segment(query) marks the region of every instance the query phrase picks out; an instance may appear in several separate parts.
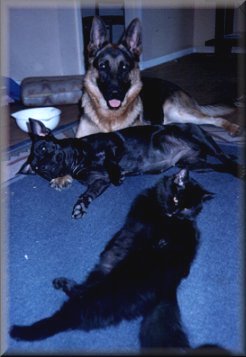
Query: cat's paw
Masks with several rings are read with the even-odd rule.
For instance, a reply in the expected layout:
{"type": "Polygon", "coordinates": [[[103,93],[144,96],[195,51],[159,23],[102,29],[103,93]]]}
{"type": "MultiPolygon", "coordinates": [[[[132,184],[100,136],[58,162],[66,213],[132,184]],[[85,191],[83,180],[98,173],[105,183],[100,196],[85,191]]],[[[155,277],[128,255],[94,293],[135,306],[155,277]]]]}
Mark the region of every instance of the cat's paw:
{"type": "Polygon", "coordinates": [[[40,330],[36,330],[31,326],[25,326],[13,325],[10,330],[9,333],[11,337],[17,341],[23,340],[28,341],[30,341],[42,339],[42,336],[40,336],[39,331],[40,330]]]}
{"type": "Polygon", "coordinates": [[[78,297],[82,295],[83,291],[82,287],[73,280],[62,277],[58,278],[55,278],[52,283],[54,288],[60,290],[62,290],[69,298],[78,297]]]}
{"type": "Polygon", "coordinates": [[[73,179],[70,175],[66,175],[64,176],[55,178],[50,181],[50,187],[51,187],[59,191],[65,188],[67,188],[71,186],[73,179]]]}
{"type": "Polygon", "coordinates": [[[72,290],[76,284],[77,283],[73,280],[62,277],[59,278],[55,278],[52,283],[54,288],[58,290],[63,290],[64,292],[68,292],[72,290]]]}

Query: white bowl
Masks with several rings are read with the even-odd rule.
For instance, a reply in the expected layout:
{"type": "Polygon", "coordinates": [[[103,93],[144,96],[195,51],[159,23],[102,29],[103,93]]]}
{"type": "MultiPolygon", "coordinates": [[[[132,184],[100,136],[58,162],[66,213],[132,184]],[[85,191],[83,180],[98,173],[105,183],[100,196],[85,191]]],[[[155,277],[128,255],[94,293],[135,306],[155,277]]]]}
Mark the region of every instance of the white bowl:
{"type": "Polygon", "coordinates": [[[41,121],[45,126],[46,127],[52,130],[57,126],[60,120],[61,110],[58,109],[54,107],[44,107],[40,108],[36,108],[21,110],[10,115],[14,117],[19,128],[26,132],[29,132],[29,119],[35,119],[41,121]]]}

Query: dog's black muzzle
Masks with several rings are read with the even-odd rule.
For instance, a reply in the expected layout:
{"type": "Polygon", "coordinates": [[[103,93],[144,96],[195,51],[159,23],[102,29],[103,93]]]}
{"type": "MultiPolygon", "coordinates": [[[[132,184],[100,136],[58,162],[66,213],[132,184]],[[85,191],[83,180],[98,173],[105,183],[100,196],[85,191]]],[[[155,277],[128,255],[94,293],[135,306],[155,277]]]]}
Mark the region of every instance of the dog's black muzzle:
{"type": "Polygon", "coordinates": [[[106,101],[109,108],[109,109],[116,110],[120,108],[128,91],[130,88],[130,82],[128,83],[123,82],[116,80],[111,80],[108,82],[103,82],[103,83],[99,81],[98,85],[103,96],[106,101]]]}

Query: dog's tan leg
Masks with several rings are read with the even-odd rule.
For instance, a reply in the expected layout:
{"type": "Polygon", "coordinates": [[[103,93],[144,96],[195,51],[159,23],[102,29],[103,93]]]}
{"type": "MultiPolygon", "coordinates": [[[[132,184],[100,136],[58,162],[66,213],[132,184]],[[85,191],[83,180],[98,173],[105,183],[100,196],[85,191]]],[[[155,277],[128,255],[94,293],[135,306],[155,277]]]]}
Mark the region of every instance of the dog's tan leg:
{"type": "Polygon", "coordinates": [[[191,123],[200,125],[205,124],[210,124],[225,129],[230,135],[234,136],[239,135],[241,130],[239,125],[232,123],[224,118],[219,116],[211,116],[207,115],[200,110],[199,111],[199,106],[195,107],[191,107],[180,105],[182,104],[168,101],[163,105],[164,119],[164,124],[175,123],[191,123]]]}
{"type": "Polygon", "coordinates": [[[75,136],[76,138],[80,138],[85,136],[97,133],[101,131],[99,127],[94,124],[89,120],[87,119],[86,115],[85,115],[81,117],[80,120],[75,136]]]}

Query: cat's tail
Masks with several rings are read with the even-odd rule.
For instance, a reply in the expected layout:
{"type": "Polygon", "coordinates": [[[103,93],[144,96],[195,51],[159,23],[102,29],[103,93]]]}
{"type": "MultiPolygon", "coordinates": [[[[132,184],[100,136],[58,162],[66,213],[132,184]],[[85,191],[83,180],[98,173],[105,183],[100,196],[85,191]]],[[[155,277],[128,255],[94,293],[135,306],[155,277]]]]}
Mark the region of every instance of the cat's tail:
{"type": "Polygon", "coordinates": [[[79,327],[79,315],[78,310],[76,314],[76,312],[68,302],[63,305],[62,308],[53,315],[47,318],[38,321],[31,325],[25,326],[13,325],[9,332],[11,337],[17,340],[24,340],[28,341],[41,340],[54,335],[60,332],[66,331],[71,329],[75,329],[79,327]]]}
{"type": "Polygon", "coordinates": [[[154,349],[152,348],[159,349],[167,348],[174,349],[186,349],[191,348],[186,334],[182,325],[180,312],[177,301],[174,301],[163,301],[159,304],[147,315],[144,318],[141,325],[140,336],[140,342],[142,350],[154,349]]]}

